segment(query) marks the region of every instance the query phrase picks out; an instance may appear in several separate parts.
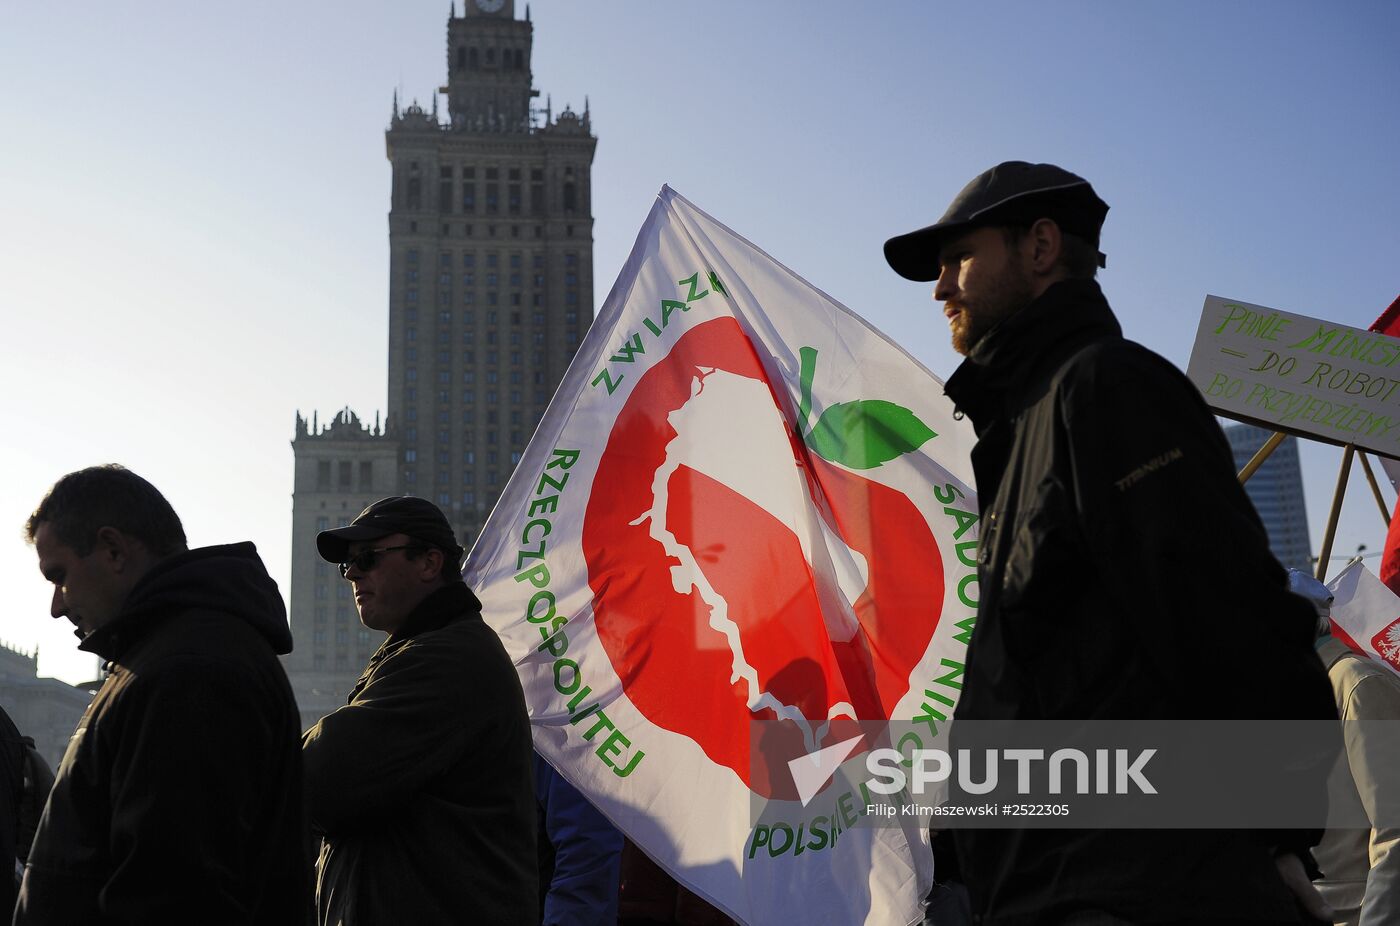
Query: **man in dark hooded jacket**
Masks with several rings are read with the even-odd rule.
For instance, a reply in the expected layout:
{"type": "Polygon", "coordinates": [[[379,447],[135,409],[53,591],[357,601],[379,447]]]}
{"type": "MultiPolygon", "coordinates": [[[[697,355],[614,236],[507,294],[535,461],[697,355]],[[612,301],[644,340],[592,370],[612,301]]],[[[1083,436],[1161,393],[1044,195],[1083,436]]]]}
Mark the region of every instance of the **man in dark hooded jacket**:
{"type": "MultiPolygon", "coordinates": [[[[1165,359],[1126,339],[1094,277],[1104,260],[1097,246],[1107,207],[1086,180],[1053,165],[1006,161],[969,182],[937,224],[887,241],[884,252],[894,270],[910,280],[935,281],[956,350],[967,358],[945,385],[947,393],[972,422],[979,438],[972,459],[981,510],[978,569],[979,607],[955,719],[961,721],[1101,721],[1239,719],[1336,719],[1327,682],[1310,650],[1314,619],[1306,603],[1286,591],[1284,571],[1270,553],[1262,524],[1235,477],[1229,447],[1197,389],[1165,359]],[[1251,668],[1211,670],[1208,684],[1191,684],[1207,637],[1249,645],[1251,668]]],[[[1321,913],[1324,906],[1304,878],[1300,859],[1319,833],[1108,829],[955,830],[958,861],[983,924],[1298,923],[1298,901],[1321,913]]],[[[1319,798],[1326,765],[1303,783],[1319,798]]]]}
{"type": "Polygon", "coordinates": [[[56,483],[26,525],[44,577],[54,585],[52,615],[73,622],[83,650],[108,659],[108,677],[80,721],[62,760],[25,869],[15,924],[303,924],[311,908],[296,704],[277,655],[291,651],[291,639],[280,594],[250,542],[188,550],[180,520],[153,485],[120,466],[102,466],[71,473],[56,483]]]}

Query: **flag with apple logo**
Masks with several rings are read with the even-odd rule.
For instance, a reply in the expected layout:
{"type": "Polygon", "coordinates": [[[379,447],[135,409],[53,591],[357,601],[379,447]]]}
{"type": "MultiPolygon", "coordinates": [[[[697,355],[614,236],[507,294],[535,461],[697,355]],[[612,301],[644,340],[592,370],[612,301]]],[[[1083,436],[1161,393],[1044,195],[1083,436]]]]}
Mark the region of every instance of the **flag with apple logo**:
{"type": "Polygon", "coordinates": [[[630,255],[463,568],[517,667],[531,713],[536,749],[643,850],[687,887],[742,923],[813,922],[840,924],[914,922],[933,875],[925,818],[872,821],[860,765],[879,737],[869,724],[896,719],[914,724],[898,746],[929,748],[946,735],[976,614],[977,509],[969,456],[975,437],[943,394],[941,382],[878,330],[665,186],[630,255]]]}

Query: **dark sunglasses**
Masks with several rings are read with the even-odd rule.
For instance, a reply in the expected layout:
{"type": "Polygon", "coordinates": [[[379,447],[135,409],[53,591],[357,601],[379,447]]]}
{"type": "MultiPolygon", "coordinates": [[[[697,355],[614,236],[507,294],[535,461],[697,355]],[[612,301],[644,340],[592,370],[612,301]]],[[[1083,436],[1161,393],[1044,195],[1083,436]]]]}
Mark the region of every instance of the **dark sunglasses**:
{"type": "Polygon", "coordinates": [[[382,554],[394,551],[405,550],[421,550],[426,548],[421,545],[412,544],[364,550],[338,565],[340,573],[344,578],[352,566],[362,573],[367,573],[376,567],[382,554]]]}

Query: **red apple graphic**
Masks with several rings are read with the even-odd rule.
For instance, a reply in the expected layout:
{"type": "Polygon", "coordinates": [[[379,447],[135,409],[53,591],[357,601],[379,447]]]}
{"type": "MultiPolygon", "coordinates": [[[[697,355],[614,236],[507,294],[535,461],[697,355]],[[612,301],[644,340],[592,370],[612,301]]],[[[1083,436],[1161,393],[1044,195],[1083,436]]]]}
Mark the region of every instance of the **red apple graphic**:
{"type": "MultiPolygon", "coordinates": [[[[857,468],[871,468],[903,451],[897,438],[893,450],[862,455],[861,428],[870,429],[871,410],[913,438],[902,445],[911,450],[933,433],[907,425],[897,407],[884,402],[831,405],[804,442],[790,412],[782,415],[792,459],[821,518],[868,565],[866,586],[843,615],[832,614],[831,584],[813,569],[794,530],[752,500],[690,466],[676,465],[665,475],[668,446],[677,435],[673,417],[717,371],[760,382],[780,415],[784,408],[753,345],[732,317],[700,323],[681,337],[667,356],[642,375],[617,417],[601,457],[584,521],[583,545],[600,639],[633,704],[656,725],[693,739],[713,762],[731,768],[755,793],[784,800],[797,797],[786,762],[851,734],[838,723],[813,740],[831,715],[862,720],[888,719],[937,627],[944,594],[942,555],[928,525],[914,504],[900,492],[821,457],[823,452],[857,468]],[[653,532],[663,490],[665,529],[674,542],[670,549],[653,532]],[[686,571],[681,556],[690,557],[702,576],[686,571]],[[755,721],[767,721],[755,739],[755,721]]],[[[804,350],[803,403],[797,418],[806,418],[813,353],[804,350]]],[[[746,447],[734,446],[727,451],[742,457],[746,447]]],[[[753,466],[782,464],[766,458],[753,466]]]]}

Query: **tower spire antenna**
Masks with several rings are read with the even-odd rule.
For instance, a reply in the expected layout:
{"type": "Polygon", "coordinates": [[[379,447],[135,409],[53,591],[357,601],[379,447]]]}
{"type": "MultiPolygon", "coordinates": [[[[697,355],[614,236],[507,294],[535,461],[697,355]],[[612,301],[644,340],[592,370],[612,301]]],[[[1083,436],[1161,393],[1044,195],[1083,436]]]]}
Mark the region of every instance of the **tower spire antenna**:
{"type": "Polygon", "coordinates": [[[398,88],[396,87],[393,93],[393,117],[397,119],[399,116],[399,107],[398,88]]]}

